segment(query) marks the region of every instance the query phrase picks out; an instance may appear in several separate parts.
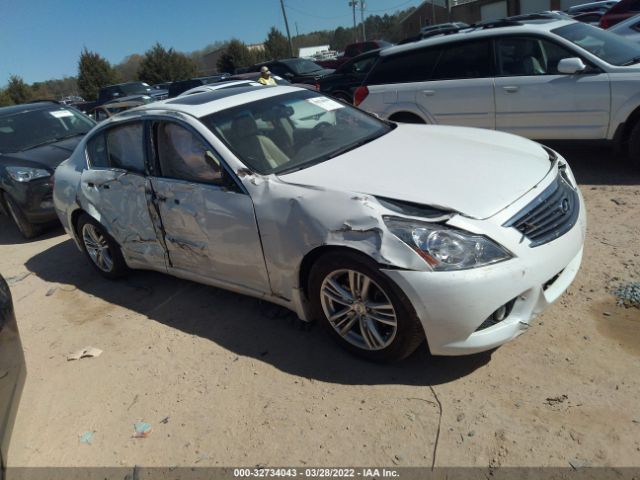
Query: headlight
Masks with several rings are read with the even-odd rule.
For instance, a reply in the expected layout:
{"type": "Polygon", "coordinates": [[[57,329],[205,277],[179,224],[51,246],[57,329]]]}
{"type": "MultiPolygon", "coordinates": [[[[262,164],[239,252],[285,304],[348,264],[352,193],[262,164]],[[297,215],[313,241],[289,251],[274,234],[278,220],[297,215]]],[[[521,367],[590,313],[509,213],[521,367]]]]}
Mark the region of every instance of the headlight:
{"type": "Polygon", "coordinates": [[[511,254],[505,249],[488,238],[483,236],[437,224],[401,219],[394,217],[383,217],[385,223],[391,232],[411,247],[436,271],[463,270],[492,264],[512,258],[511,254]]]}
{"type": "Polygon", "coordinates": [[[22,183],[31,181],[35,179],[47,177],[51,175],[47,170],[27,167],[17,167],[9,166],[11,167],[6,167],[6,169],[11,178],[16,181],[22,183]]]}

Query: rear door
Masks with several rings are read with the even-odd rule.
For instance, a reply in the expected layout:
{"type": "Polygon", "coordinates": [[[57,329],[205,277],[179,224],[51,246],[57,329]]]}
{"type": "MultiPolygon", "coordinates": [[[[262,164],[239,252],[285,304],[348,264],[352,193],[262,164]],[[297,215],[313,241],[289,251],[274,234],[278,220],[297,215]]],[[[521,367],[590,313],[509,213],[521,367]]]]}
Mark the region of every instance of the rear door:
{"type": "Polygon", "coordinates": [[[211,146],[193,129],[184,123],[158,121],[153,123],[151,129],[157,172],[151,179],[155,194],[154,201],[160,213],[171,268],[231,284],[235,284],[268,294],[270,290],[252,199],[232,177],[223,162],[211,146]]]}
{"type": "Polygon", "coordinates": [[[395,55],[383,56],[367,79],[371,96],[375,98],[376,112],[381,113],[387,118],[396,112],[410,111],[415,108],[418,114],[432,123],[490,128],[495,127],[495,116],[493,78],[493,61],[491,53],[491,43],[482,39],[477,41],[435,46],[412,50],[395,55]]]}
{"type": "Polygon", "coordinates": [[[535,139],[604,139],[607,135],[609,123],[611,97],[609,75],[594,68],[572,75],[558,73],[558,63],[563,58],[579,57],[579,55],[548,39],[533,37],[508,36],[495,39],[498,74],[495,80],[496,118],[496,129],[535,139]]]}
{"type": "Polygon", "coordinates": [[[104,130],[93,136],[87,145],[88,167],[81,173],[81,203],[85,211],[91,213],[105,227],[118,243],[128,261],[139,262],[157,269],[165,269],[165,250],[158,237],[157,214],[149,210],[150,184],[145,174],[146,159],[143,122],[138,121],[118,125],[104,130]]]}

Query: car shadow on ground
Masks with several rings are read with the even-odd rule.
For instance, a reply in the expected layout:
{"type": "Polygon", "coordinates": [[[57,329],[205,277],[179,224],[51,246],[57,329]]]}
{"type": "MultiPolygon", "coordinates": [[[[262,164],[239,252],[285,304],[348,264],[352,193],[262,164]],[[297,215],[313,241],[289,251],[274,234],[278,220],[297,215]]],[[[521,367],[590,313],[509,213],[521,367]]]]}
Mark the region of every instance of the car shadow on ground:
{"type": "Polygon", "coordinates": [[[110,281],[102,278],[91,266],[72,241],[67,240],[38,254],[27,261],[25,268],[47,282],[72,285],[84,293],[123,307],[183,332],[208,339],[239,356],[252,357],[290,374],[332,383],[374,385],[381,384],[438,385],[466,376],[489,361],[492,353],[485,353],[462,357],[432,357],[424,345],[409,358],[396,364],[386,365],[363,361],[344,351],[334,343],[319,324],[307,328],[289,311],[264,301],[180,279],[161,273],[138,271],[119,281],[110,281]]]}
{"type": "Polygon", "coordinates": [[[20,233],[15,225],[9,217],[0,212],[0,245],[11,245],[26,244],[35,241],[48,239],[65,233],[60,223],[54,223],[42,227],[40,235],[32,239],[25,239],[20,233]]]}
{"type": "Polygon", "coordinates": [[[561,154],[569,163],[576,179],[580,185],[588,185],[592,186],[603,185],[640,185],[640,166],[633,164],[630,159],[620,154],[616,155],[611,146],[599,144],[584,145],[575,143],[542,142],[561,154]]]}

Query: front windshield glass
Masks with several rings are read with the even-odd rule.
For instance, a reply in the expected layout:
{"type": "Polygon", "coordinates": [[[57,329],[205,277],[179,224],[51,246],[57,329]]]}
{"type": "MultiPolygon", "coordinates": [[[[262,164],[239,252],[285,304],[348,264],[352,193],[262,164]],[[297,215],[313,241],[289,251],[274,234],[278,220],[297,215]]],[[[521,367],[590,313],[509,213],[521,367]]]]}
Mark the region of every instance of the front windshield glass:
{"type": "Polygon", "coordinates": [[[383,135],[392,129],[389,125],[355,108],[308,90],[304,90],[261,100],[218,112],[202,118],[203,123],[227,145],[241,161],[251,169],[262,174],[283,174],[311,166],[337,156],[383,135]]]}
{"type": "Polygon", "coordinates": [[[636,44],[622,37],[612,33],[584,23],[575,23],[552,30],[552,32],[568,40],[595,55],[609,64],[619,66],[629,65],[640,62],[640,47],[636,44]]]}
{"type": "Polygon", "coordinates": [[[303,59],[295,59],[295,60],[286,61],[286,65],[293,70],[296,74],[301,75],[311,73],[317,71],[322,70],[322,67],[315,63],[311,61],[303,59]]]}
{"type": "Polygon", "coordinates": [[[89,118],[70,108],[54,107],[50,109],[41,109],[21,112],[0,116],[0,153],[5,153],[22,151],[42,145],[55,142],[63,139],[86,134],[95,125],[89,118]]]}

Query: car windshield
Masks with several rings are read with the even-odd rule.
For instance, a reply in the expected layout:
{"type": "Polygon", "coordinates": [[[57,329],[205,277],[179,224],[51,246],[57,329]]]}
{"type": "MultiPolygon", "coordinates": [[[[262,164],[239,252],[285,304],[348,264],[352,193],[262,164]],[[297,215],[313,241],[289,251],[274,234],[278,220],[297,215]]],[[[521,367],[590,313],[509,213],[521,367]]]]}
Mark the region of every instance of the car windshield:
{"type": "Polygon", "coordinates": [[[283,62],[297,74],[302,75],[310,73],[317,71],[322,70],[322,67],[315,63],[311,61],[303,59],[297,59],[293,60],[290,60],[283,62]]]}
{"type": "Polygon", "coordinates": [[[277,96],[214,113],[201,119],[206,126],[223,141],[240,160],[252,170],[264,174],[283,174],[308,167],[335,157],[375,139],[390,131],[391,126],[359,110],[309,90],[305,90],[277,96]]]}
{"type": "Polygon", "coordinates": [[[636,44],[620,36],[583,23],[575,23],[552,30],[552,32],[568,40],[595,55],[609,64],[619,66],[629,65],[640,62],[640,50],[636,44]]]}
{"type": "Polygon", "coordinates": [[[89,118],[70,108],[55,107],[50,109],[41,109],[19,112],[0,116],[0,153],[7,153],[27,150],[38,146],[55,142],[63,139],[86,134],[95,125],[89,118]]]}

